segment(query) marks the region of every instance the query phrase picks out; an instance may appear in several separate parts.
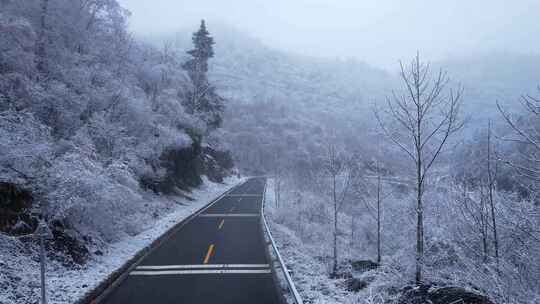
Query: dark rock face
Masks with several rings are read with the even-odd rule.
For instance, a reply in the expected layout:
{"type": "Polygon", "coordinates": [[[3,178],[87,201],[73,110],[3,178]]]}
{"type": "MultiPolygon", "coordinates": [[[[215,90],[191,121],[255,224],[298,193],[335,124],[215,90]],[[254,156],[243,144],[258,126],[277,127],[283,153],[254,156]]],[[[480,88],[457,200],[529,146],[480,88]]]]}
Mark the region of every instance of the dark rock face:
{"type": "Polygon", "coordinates": [[[232,157],[229,152],[225,151],[219,151],[209,147],[204,147],[200,159],[200,172],[208,177],[210,181],[222,183],[225,177],[231,174],[231,170],[234,166],[234,163],[232,157]]]}
{"type": "Polygon", "coordinates": [[[431,297],[434,303],[449,303],[456,302],[460,300],[467,304],[493,304],[493,302],[485,296],[475,293],[467,291],[461,288],[455,287],[444,287],[436,290],[431,293],[431,297]]]}
{"type": "Polygon", "coordinates": [[[476,292],[468,291],[460,287],[450,287],[452,286],[442,287],[432,286],[427,284],[415,287],[408,286],[404,288],[402,294],[398,300],[398,304],[422,304],[426,303],[439,304],[448,304],[452,303],[461,304],[494,304],[489,298],[476,292]]]}
{"type": "Polygon", "coordinates": [[[202,184],[202,175],[206,175],[210,181],[217,182],[222,182],[225,177],[231,175],[234,164],[232,157],[228,151],[219,151],[207,146],[203,147],[195,136],[191,147],[175,150],[170,150],[164,153],[160,158],[167,171],[167,175],[163,181],[152,182],[146,181],[143,183],[147,187],[159,192],[171,193],[177,187],[183,190],[189,190],[202,184]]]}
{"type": "MultiPolygon", "coordinates": [[[[0,184],[0,232],[17,236],[35,233],[38,225],[38,219],[31,215],[31,211],[33,199],[31,192],[20,187],[14,184],[4,182],[0,184]]],[[[89,251],[82,241],[77,238],[77,234],[69,231],[72,231],[66,223],[57,220],[49,223],[48,226],[52,234],[51,238],[48,238],[46,242],[47,249],[53,252],[62,253],[65,255],[53,254],[55,258],[61,260],[67,264],[74,262],[78,264],[83,264],[87,259],[89,255],[89,251]],[[65,257],[71,258],[70,261],[65,260],[65,257]]],[[[38,242],[38,238],[32,237],[23,240],[33,242],[38,242]]]]}
{"type": "Polygon", "coordinates": [[[372,261],[368,260],[359,260],[357,261],[351,261],[351,265],[353,270],[359,272],[365,272],[378,268],[379,266],[378,264],[372,261]]]}
{"type": "MultiPolygon", "coordinates": [[[[72,232],[68,224],[62,221],[56,220],[49,224],[52,234],[52,238],[48,245],[53,248],[55,252],[63,252],[66,256],[71,257],[72,261],[80,265],[84,264],[88,258],[90,254],[88,249],[83,242],[78,239],[76,234],[72,232]]],[[[69,261],[63,260],[64,264],[69,264],[69,261]]]]}
{"type": "Polygon", "coordinates": [[[0,231],[12,235],[20,235],[32,233],[37,228],[37,220],[31,216],[30,211],[32,206],[33,198],[31,192],[17,185],[10,183],[0,182],[0,231]]]}
{"type": "Polygon", "coordinates": [[[170,193],[177,187],[184,190],[187,190],[202,185],[202,180],[200,175],[198,162],[202,150],[198,144],[194,143],[191,147],[175,150],[170,150],[164,153],[161,157],[162,162],[167,171],[167,174],[164,180],[158,182],[157,189],[160,192],[170,193]]]}
{"type": "Polygon", "coordinates": [[[350,278],[345,281],[347,291],[353,292],[357,292],[367,287],[368,285],[369,284],[365,281],[357,278],[350,278]]]}

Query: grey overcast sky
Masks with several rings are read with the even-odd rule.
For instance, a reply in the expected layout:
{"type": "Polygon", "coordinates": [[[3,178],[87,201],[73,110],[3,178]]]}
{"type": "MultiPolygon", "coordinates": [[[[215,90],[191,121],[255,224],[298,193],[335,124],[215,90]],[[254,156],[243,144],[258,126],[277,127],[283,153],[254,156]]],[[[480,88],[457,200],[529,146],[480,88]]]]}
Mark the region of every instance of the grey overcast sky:
{"type": "Polygon", "coordinates": [[[206,19],[211,32],[212,24],[226,23],[249,33],[266,44],[276,48],[301,54],[334,58],[355,58],[381,67],[393,69],[399,59],[408,58],[418,50],[429,60],[439,60],[452,56],[493,50],[517,52],[527,54],[540,53],[540,0],[118,0],[122,5],[133,13],[129,24],[135,33],[147,34],[160,33],[186,28],[196,28],[201,17],[206,19]]]}

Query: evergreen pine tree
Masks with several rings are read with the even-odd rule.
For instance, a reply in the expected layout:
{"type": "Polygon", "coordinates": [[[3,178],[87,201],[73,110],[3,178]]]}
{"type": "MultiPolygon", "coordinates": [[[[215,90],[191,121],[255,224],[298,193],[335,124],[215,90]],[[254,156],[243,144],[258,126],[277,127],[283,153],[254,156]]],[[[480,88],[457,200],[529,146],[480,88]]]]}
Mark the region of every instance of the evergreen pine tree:
{"type": "Polygon", "coordinates": [[[215,129],[220,127],[222,122],[222,114],[224,110],[223,98],[216,94],[213,87],[209,83],[207,75],[208,69],[208,60],[214,56],[213,44],[215,44],[206,27],[204,19],[202,20],[199,30],[193,34],[192,40],[194,45],[193,49],[186,52],[192,57],[183,64],[183,68],[187,71],[193,85],[193,90],[189,99],[186,104],[186,110],[190,113],[196,113],[200,115],[202,119],[206,122],[210,129],[215,129]]]}
{"type": "Polygon", "coordinates": [[[183,68],[188,71],[190,77],[196,87],[202,87],[208,84],[206,73],[208,72],[208,60],[214,56],[213,45],[214,45],[214,41],[206,28],[205,21],[202,19],[199,30],[193,34],[192,40],[195,48],[186,52],[192,57],[184,63],[183,68]]]}

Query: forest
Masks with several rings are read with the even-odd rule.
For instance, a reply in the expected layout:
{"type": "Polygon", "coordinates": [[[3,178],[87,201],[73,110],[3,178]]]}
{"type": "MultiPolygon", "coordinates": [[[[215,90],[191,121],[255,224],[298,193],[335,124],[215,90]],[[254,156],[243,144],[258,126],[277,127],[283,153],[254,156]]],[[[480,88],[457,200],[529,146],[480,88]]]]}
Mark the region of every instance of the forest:
{"type": "MultiPolygon", "coordinates": [[[[312,279],[317,271],[303,269],[301,276],[308,299],[321,302],[382,303],[412,299],[423,291],[406,291],[418,284],[435,291],[437,287],[457,286],[486,296],[496,303],[535,303],[540,292],[538,265],[539,236],[538,183],[538,102],[540,93],[530,79],[519,88],[503,80],[520,72],[519,68],[500,67],[491,82],[465,75],[462,83],[445,70],[445,63],[430,64],[420,56],[404,62],[396,76],[384,75],[357,63],[339,62],[347,72],[326,72],[331,81],[345,79],[354,83],[336,87],[327,78],[320,87],[310,76],[313,69],[324,75],[328,67],[320,63],[295,73],[296,79],[285,78],[290,84],[278,98],[274,85],[271,89],[260,88],[257,80],[249,84],[250,97],[266,100],[259,103],[238,103],[243,110],[241,119],[231,115],[228,120],[229,127],[237,132],[231,139],[238,166],[255,174],[265,173],[274,176],[274,197],[273,220],[278,224],[287,243],[293,238],[291,251],[300,246],[312,262],[308,266],[324,273],[322,281],[312,279]],[[377,265],[377,271],[364,272],[361,265],[377,265]],[[359,293],[342,291],[363,287],[359,293]]],[[[495,69],[478,58],[474,62],[480,72],[495,69]]],[[[273,79],[291,76],[273,68],[273,79]]],[[[466,73],[457,65],[448,65],[448,70],[455,69],[458,76],[466,73]]],[[[223,88],[238,97],[236,88],[228,83],[223,88]]],[[[216,70],[223,68],[227,63],[220,62],[216,70]]],[[[282,61],[295,60],[283,55],[282,61]]],[[[295,264],[306,263],[295,259],[295,264]]]]}
{"type": "Polygon", "coordinates": [[[203,20],[190,28],[158,35],[135,35],[127,28],[132,13],[114,0],[0,0],[0,281],[0,303],[30,303],[38,300],[37,267],[40,257],[39,228],[46,232],[45,255],[52,261],[56,284],[66,289],[53,292],[54,303],[72,303],[89,288],[62,282],[63,271],[89,272],[90,265],[102,259],[115,260],[112,250],[130,238],[139,236],[182,206],[175,198],[193,200],[200,192],[240,176],[268,176],[269,182],[267,203],[273,228],[305,303],[425,303],[445,303],[441,291],[466,294],[473,303],[539,303],[540,291],[540,56],[496,52],[432,61],[419,50],[416,56],[397,62],[393,73],[358,60],[315,58],[275,49],[237,28],[203,20]]]}

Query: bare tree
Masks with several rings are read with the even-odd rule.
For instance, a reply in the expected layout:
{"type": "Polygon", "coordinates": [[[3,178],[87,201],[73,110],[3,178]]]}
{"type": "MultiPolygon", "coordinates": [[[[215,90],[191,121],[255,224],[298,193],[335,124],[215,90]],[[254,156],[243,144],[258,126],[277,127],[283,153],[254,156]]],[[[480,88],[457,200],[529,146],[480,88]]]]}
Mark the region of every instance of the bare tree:
{"type": "MultiPolygon", "coordinates": [[[[44,75],[48,71],[46,55],[46,25],[48,10],[49,0],[41,0],[40,29],[36,46],[36,55],[37,61],[36,66],[40,75],[44,75]]],[[[41,292],[41,300],[42,304],[47,304],[46,279],[46,258],[44,242],[46,224],[44,218],[45,211],[44,204],[41,204],[42,207],[40,225],[40,270],[41,292]]]]}
{"type": "Polygon", "coordinates": [[[333,254],[332,275],[337,275],[338,255],[338,244],[337,244],[339,212],[347,194],[349,188],[351,177],[351,170],[345,161],[339,157],[335,145],[329,144],[324,165],[324,171],[330,177],[331,189],[331,195],[333,210],[333,254]]]}
{"type": "Polygon", "coordinates": [[[300,237],[303,238],[304,236],[304,225],[302,224],[303,216],[305,212],[303,209],[303,201],[302,194],[299,190],[295,191],[295,197],[296,195],[295,203],[297,211],[296,215],[297,217],[296,221],[298,226],[297,230],[298,230],[300,237]]]}
{"type": "Polygon", "coordinates": [[[276,155],[275,159],[274,178],[274,182],[275,204],[277,209],[280,205],[281,197],[281,187],[283,183],[284,175],[283,169],[280,160],[280,156],[277,152],[276,155]]]}
{"type": "MultiPolygon", "coordinates": [[[[526,112],[522,117],[521,121],[514,120],[507,111],[506,112],[498,102],[497,105],[499,111],[507,123],[518,137],[512,138],[506,138],[504,140],[516,142],[523,145],[527,149],[522,149],[520,156],[527,165],[522,165],[516,161],[506,160],[505,163],[512,167],[521,177],[532,182],[528,189],[530,193],[538,193],[540,189],[538,185],[540,185],[540,127],[539,123],[540,117],[540,99],[529,95],[523,95],[521,101],[522,105],[526,112]]],[[[540,91],[540,86],[537,90],[540,91]]]]}
{"type": "Polygon", "coordinates": [[[350,228],[351,232],[350,239],[350,249],[354,249],[355,245],[356,231],[356,221],[355,221],[357,214],[353,211],[355,210],[351,210],[350,216],[351,214],[351,220],[350,224],[351,224],[350,228]]]}
{"type": "Polygon", "coordinates": [[[377,262],[380,266],[381,260],[381,207],[382,199],[381,194],[382,195],[381,172],[380,160],[379,159],[381,155],[380,146],[380,139],[377,144],[376,170],[377,185],[376,190],[376,211],[377,233],[377,262]]]}
{"type": "Polygon", "coordinates": [[[365,206],[369,215],[373,218],[376,223],[376,243],[377,255],[376,260],[379,265],[382,261],[382,217],[383,209],[382,202],[392,193],[388,193],[385,197],[383,193],[381,169],[379,160],[377,159],[375,164],[376,174],[375,176],[366,176],[363,178],[356,181],[354,185],[354,189],[356,196],[365,206]],[[376,185],[373,185],[369,180],[374,178],[376,181],[376,185]]]}
{"type": "Polygon", "coordinates": [[[392,128],[382,119],[380,111],[375,110],[376,117],[382,129],[390,140],[406,153],[415,166],[416,182],[417,241],[416,248],[416,272],[415,279],[417,284],[422,283],[422,268],[424,252],[423,196],[425,192],[426,179],[430,170],[441,152],[449,137],[464,125],[459,121],[458,116],[461,101],[462,89],[450,89],[448,95],[444,93],[449,81],[447,74],[441,70],[433,77],[430,71],[430,65],[422,62],[418,53],[415,58],[407,68],[400,62],[401,70],[400,76],[405,87],[405,93],[399,96],[395,91],[387,100],[387,114],[399,128],[392,128]]]}
{"type": "Polygon", "coordinates": [[[486,202],[485,187],[481,182],[479,186],[480,192],[478,197],[474,196],[469,193],[466,181],[464,181],[462,188],[462,197],[460,202],[458,208],[464,221],[469,227],[471,231],[477,231],[481,241],[482,255],[482,259],[484,263],[487,262],[489,254],[488,239],[488,229],[489,231],[488,222],[488,211],[486,202]]]}
{"type": "Polygon", "coordinates": [[[380,264],[381,262],[381,178],[379,161],[378,158],[376,163],[377,177],[377,186],[376,203],[377,217],[376,215],[377,221],[377,263],[380,264]]]}
{"type": "Polygon", "coordinates": [[[497,169],[497,162],[494,167],[491,162],[495,161],[492,159],[491,128],[491,120],[488,124],[487,137],[487,179],[488,195],[488,199],[490,207],[490,211],[492,224],[491,226],[493,235],[493,240],[494,250],[497,267],[499,266],[499,246],[497,230],[497,225],[495,208],[494,195],[493,195],[495,184],[497,169]]]}

